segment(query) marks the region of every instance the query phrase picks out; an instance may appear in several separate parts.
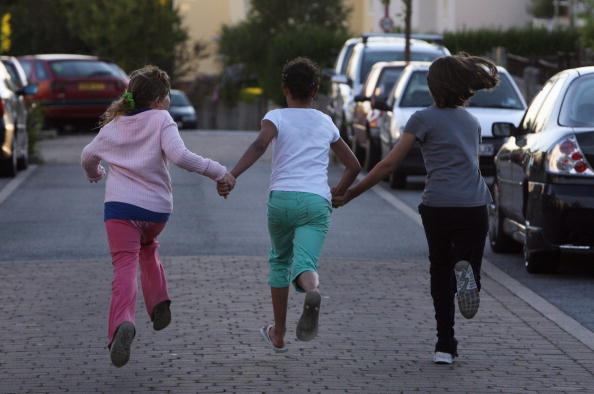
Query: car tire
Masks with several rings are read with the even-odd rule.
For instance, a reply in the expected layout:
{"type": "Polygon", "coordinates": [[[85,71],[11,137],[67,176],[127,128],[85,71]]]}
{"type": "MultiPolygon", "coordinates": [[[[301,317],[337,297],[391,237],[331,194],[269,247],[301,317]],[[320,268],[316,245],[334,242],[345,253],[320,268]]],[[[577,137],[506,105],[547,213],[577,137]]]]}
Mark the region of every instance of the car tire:
{"type": "Polygon", "coordinates": [[[560,260],[560,253],[553,251],[530,251],[525,243],[523,250],[526,271],[535,274],[539,274],[554,273],[558,271],[560,260]]]}
{"type": "Polygon", "coordinates": [[[24,134],[24,143],[23,152],[21,156],[17,158],[17,169],[20,170],[24,170],[28,168],[29,162],[29,155],[28,148],[29,139],[27,134],[24,134]]]}
{"type": "Polygon", "coordinates": [[[371,171],[376,164],[381,160],[381,142],[375,138],[369,137],[367,147],[365,154],[365,163],[364,167],[367,171],[371,171]]]}
{"type": "Polygon", "coordinates": [[[407,182],[407,174],[397,170],[397,171],[392,172],[389,177],[389,184],[392,189],[402,189],[406,188],[407,182]]]}
{"type": "Polygon", "coordinates": [[[520,244],[503,232],[503,223],[504,219],[499,209],[500,204],[499,201],[499,196],[498,187],[494,184],[493,191],[493,197],[494,203],[489,206],[489,226],[488,233],[491,250],[496,253],[510,253],[520,251],[520,244]]]}
{"type": "Polygon", "coordinates": [[[13,138],[12,143],[11,152],[12,152],[11,156],[7,158],[0,161],[0,176],[9,177],[14,177],[17,175],[18,163],[16,152],[17,144],[16,138],[13,138]]]}

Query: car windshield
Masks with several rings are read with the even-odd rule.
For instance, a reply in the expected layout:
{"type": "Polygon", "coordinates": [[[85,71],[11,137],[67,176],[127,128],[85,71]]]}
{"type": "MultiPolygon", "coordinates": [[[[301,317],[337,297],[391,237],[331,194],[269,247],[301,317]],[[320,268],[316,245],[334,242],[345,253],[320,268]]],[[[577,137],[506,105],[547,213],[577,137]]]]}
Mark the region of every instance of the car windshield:
{"type": "MultiPolygon", "coordinates": [[[[393,49],[395,50],[383,51],[365,51],[362,62],[360,73],[360,80],[364,82],[372,66],[379,61],[400,61],[404,60],[404,51],[393,49]]],[[[411,61],[431,61],[443,55],[441,52],[429,52],[415,51],[411,53],[411,61]]]]}
{"type": "MultiPolygon", "coordinates": [[[[482,90],[475,93],[468,103],[468,107],[494,108],[524,109],[523,103],[509,81],[508,76],[504,74],[500,74],[500,82],[496,88],[491,90],[482,90]]],[[[427,85],[427,71],[417,71],[412,74],[401,101],[400,106],[405,107],[426,107],[432,105],[433,101],[427,85]]]]}
{"type": "Polygon", "coordinates": [[[559,120],[559,124],[563,126],[578,127],[594,127],[594,75],[590,74],[576,78],[570,85],[568,89],[562,104],[559,120]]]}
{"type": "Polygon", "coordinates": [[[171,100],[171,106],[191,106],[191,104],[185,94],[176,92],[171,92],[170,96],[171,100]]]}
{"type": "Polygon", "coordinates": [[[58,77],[99,77],[103,76],[120,77],[119,73],[111,66],[109,64],[102,61],[88,60],[63,60],[59,61],[53,61],[50,63],[50,67],[53,73],[58,77]]]}
{"type": "Polygon", "coordinates": [[[401,68],[385,68],[382,72],[379,78],[375,89],[373,95],[382,98],[386,98],[393,88],[396,82],[402,73],[403,69],[401,68]]]}

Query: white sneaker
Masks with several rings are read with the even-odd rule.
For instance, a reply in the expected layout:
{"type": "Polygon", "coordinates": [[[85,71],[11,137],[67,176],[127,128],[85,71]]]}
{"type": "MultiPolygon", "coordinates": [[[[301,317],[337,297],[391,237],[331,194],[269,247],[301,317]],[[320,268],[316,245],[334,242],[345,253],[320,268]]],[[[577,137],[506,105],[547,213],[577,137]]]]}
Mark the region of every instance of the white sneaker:
{"type": "Polygon", "coordinates": [[[438,351],[434,353],[434,355],[433,362],[437,364],[452,364],[454,360],[452,354],[443,352],[438,352],[438,351]]]}

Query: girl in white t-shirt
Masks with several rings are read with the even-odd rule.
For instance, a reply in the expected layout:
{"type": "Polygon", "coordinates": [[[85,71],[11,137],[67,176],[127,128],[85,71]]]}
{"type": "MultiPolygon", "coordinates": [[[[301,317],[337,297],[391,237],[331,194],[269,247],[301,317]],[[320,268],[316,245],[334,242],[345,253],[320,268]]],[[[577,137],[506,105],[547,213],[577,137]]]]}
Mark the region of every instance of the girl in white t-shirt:
{"type": "MultiPolygon", "coordinates": [[[[248,148],[231,173],[237,178],[254,163],[266,150],[269,144],[273,143],[272,169],[268,207],[268,227],[272,245],[269,255],[269,278],[275,323],[263,326],[259,331],[265,340],[276,352],[286,351],[284,340],[289,286],[292,282],[297,292],[305,292],[304,308],[296,329],[297,338],[304,341],[312,340],[317,334],[319,310],[321,301],[317,268],[320,254],[330,222],[332,194],[342,195],[352,183],[361,169],[355,156],[341,138],[330,117],[311,107],[319,86],[319,69],[310,59],[296,58],[285,65],[282,72],[282,88],[288,107],[269,111],[262,120],[260,134],[248,148]],[[330,147],[345,167],[343,175],[336,187],[330,190],[327,175],[330,147]]],[[[225,195],[231,190],[224,184],[220,184],[219,193],[225,195]]]]}

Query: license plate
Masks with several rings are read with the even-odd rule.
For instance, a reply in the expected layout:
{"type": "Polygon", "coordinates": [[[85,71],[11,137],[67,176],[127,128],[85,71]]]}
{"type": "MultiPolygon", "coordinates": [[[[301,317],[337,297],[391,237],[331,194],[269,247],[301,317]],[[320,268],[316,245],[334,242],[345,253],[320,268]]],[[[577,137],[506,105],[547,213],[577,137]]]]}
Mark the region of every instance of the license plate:
{"type": "Polygon", "coordinates": [[[491,144],[480,144],[479,147],[479,155],[482,156],[490,156],[494,155],[494,146],[491,144]]]}
{"type": "Polygon", "coordinates": [[[78,85],[78,90],[93,91],[104,90],[105,88],[105,83],[95,82],[87,82],[83,83],[79,83],[78,85]]]}

